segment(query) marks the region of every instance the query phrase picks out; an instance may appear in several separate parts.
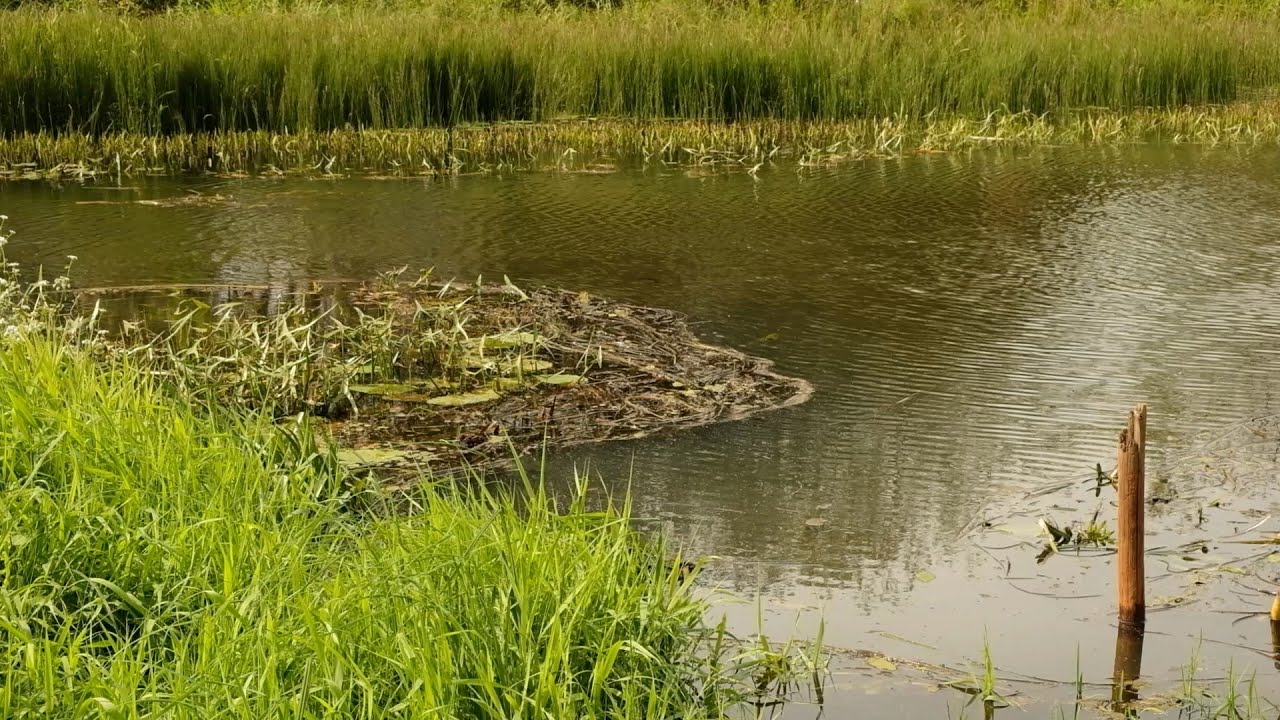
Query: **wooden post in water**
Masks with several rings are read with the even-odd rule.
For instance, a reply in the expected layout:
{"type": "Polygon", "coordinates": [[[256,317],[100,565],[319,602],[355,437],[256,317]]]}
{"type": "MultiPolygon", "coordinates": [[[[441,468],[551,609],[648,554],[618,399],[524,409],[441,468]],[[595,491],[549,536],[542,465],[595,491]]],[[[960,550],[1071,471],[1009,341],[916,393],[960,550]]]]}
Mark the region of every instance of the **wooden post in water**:
{"type": "Polygon", "coordinates": [[[1145,439],[1147,408],[1145,404],[1134,408],[1129,412],[1127,426],[1120,434],[1118,451],[1117,474],[1118,515],[1117,526],[1118,611],[1120,622],[1141,625],[1145,620],[1144,516],[1145,512],[1145,439]]]}

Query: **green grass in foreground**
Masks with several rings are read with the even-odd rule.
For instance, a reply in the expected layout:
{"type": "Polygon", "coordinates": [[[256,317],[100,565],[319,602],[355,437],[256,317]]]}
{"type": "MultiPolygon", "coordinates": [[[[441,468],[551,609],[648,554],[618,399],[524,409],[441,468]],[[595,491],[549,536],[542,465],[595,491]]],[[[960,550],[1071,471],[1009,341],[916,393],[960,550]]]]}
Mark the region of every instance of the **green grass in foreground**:
{"type": "Polygon", "coordinates": [[[1270,92],[1280,81],[1280,23],[1272,9],[1164,2],[1122,6],[1071,2],[1038,4],[1026,11],[932,1],[873,1],[803,10],[788,5],[713,8],[701,3],[649,2],[604,12],[467,11],[458,3],[385,10],[342,8],[236,14],[194,11],[143,17],[95,11],[7,11],[0,29],[0,135],[41,132],[156,134],[260,130],[281,133],[343,129],[415,128],[466,123],[593,116],[640,119],[841,121],[856,118],[927,118],[936,114],[980,117],[992,112],[1054,112],[1104,106],[1116,111],[1234,102],[1270,92]]]}
{"type": "Polygon", "coordinates": [[[21,284],[8,272],[0,280],[0,717],[170,718],[389,717],[591,718],[717,717],[752,688],[752,667],[777,655],[741,649],[703,621],[707,610],[656,544],[631,530],[627,508],[589,512],[582,494],[563,511],[537,489],[517,501],[471,488],[423,488],[411,516],[351,515],[352,487],[301,421],[278,424],[264,415],[197,403],[176,394],[135,358],[105,351],[91,326],[56,319],[43,295],[55,288],[21,284]]]}

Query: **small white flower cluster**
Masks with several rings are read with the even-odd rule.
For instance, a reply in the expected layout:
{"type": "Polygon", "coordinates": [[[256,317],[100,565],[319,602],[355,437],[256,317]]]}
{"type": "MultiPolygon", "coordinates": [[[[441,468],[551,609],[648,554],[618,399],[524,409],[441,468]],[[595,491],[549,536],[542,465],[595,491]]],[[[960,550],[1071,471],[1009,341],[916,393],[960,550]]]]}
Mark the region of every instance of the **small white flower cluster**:
{"type": "Polygon", "coordinates": [[[3,229],[9,217],[0,213],[0,342],[10,341],[34,329],[36,325],[33,315],[34,309],[31,304],[30,286],[24,286],[19,277],[19,263],[8,261],[4,254],[3,249],[14,235],[16,231],[3,229]]]}

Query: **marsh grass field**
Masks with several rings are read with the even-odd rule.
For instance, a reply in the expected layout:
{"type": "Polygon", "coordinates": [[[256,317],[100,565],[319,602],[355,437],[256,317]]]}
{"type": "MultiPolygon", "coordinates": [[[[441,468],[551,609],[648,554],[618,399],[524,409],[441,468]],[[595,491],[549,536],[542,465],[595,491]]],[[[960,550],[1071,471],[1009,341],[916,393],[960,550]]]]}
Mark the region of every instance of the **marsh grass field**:
{"type": "Polygon", "coordinates": [[[88,163],[173,170],[364,169],[435,172],[450,168],[551,167],[567,152],[579,159],[722,151],[757,163],[773,151],[800,158],[840,142],[846,153],[946,149],[1010,138],[1026,142],[1164,139],[1273,142],[1278,138],[1274,89],[1280,84],[1280,25],[1274,5],[1257,3],[1203,5],[1165,0],[1124,4],[1065,2],[1016,4],[885,1],[840,5],[725,5],[658,0],[602,9],[432,2],[375,6],[343,4],[285,7],[266,4],[181,6],[157,13],[124,12],[85,4],[27,5],[5,12],[0,45],[0,153],[6,165],[88,163]]]}

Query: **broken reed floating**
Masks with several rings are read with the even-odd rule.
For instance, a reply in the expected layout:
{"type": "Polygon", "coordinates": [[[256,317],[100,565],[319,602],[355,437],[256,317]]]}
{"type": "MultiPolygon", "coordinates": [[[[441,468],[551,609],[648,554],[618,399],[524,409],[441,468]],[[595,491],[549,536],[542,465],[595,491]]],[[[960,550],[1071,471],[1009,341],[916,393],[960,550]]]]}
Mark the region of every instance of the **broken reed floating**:
{"type": "Polygon", "coordinates": [[[1220,8],[1196,11],[1162,1],[1127,7],[1073,4],[1022,12],[938,2],[854,4],[838,9],[720,8],[692,3],[643,3],[607,12],[491,12],[427,3],[409,10],[335,9],[235,14],[188,12],[142,17],[101,12],[21,10],[5,14],[0,32],[0,136],[34,132],[167,134],[224,131],[302,132],[306,130],[412,128],[573,116],[730,121],[772,118],[797,121],[966,116],[1103,107],[1118,111],[1228,103],[1266,94],[1280,82],[1280,24],[1270,12],[1220,8]]]}

